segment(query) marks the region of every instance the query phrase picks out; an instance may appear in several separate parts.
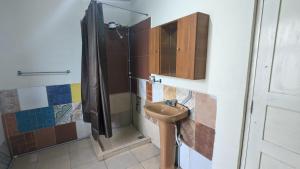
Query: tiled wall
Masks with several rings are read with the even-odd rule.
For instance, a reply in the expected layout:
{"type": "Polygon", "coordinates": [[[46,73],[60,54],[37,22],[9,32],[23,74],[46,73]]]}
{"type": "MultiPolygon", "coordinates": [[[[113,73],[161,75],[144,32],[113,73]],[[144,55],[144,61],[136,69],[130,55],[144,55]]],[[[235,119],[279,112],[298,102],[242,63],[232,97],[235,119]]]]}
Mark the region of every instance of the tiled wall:
{"type": "Polygon", "coordinates": [[[0,112],[2,115],[3,126],[10,150],[13,155],[17,155],[36,150],[57,144],[80,138],[84,138],[90,136],[90,124],[83,122],[81,104],[80,84],[66,84],[62,85],[46,86],[16,89],[12,90],[0,91],[0,112]]]}
{"type": "Polygon", "coordinates": [[[157,121],[144,114],[143,105],[149,102],[156,102],[171,99],[177,99],[179,103],[180,103],[190,95],[190,100],[185,104],[190,110],[190,115],[188,119],[182,121],[181,132],[183,136],[183,141],[184,143],[181,148],[181,165],[183,169],[211,169],[214,143],[216,114],[216,98],[207,94],[192,91],[185,89],[167,86],[157,83],[152,84],[140,79],[137,82],[136,110],[134,120],[135,118],[135,124],[139,129],[142,132],[146,135],[151,137],[153,142],[159,147],[159,133],[157,121]]]}

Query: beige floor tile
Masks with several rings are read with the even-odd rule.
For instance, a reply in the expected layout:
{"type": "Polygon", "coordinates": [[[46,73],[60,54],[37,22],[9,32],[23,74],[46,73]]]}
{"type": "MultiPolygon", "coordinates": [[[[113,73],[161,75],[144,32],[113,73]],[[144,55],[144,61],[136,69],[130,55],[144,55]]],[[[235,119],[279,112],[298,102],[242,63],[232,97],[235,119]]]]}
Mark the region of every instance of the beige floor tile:
{"type": "Polygon", "coordinates": [[[133,166],[126,169],[144,169],[142,165],[140,164],[133,166]]]}
{"type": "Polygon", "coordinates": [[[126,152],[122,153],[106,160],[105,161],[106,164],[108,169],[126,169],[130,167],[134,166],[138,164],[138,160],[129,152],[126,152]]]}
{"type": "Polygon", "coordinates": [[[157,156],[155,157],[154,157],[148,160],[142,162],[142,164],[144,168],[145,169],[159,169],[160,162],[160,158],[161,157],[157,156]]]}
{"type": "Polygon", "coordinates": [[[46,160],[40,161],[38,163],[36,169],[71,169],[70,164],[70,160],[69,155],[64,155],[66,156],[62,156],[58,158],[50,158],[46,160]]]}
{"type": "Polygon", "coordinates": [[[92,148],[91,141],[90,143],[90,138],[86,138],[88,139],[85,139],[78,141],[70,143],[70,153],[74,152],[78,151],[77,152],[82,150],[84,149],[88,149],[92,148]]]}
{"type": "Polygon", "coordinates": [[[95,161],[91,161],[86,163],[81,164],[75,167],[72,167],[72,169],[107,169],[107,168],[104,161],[100,161],[96,160],[95,161]]]}
{"type": "Polygon", "coordinates": [[[38,160],[40,161],[44,161],[50,159],[58,158],[69,155],[69,144],[62,144],[64,145],[59,145],[52,148],[46,149],[39,152],[38,153],[38,160]]]}
{"type": "Polygon", "coordinates": [[[35,152],[34,154],[31,154],[21,157],[18,158],[13,161],[12,168],[10,169],[35,169],[37,164],[38,156],[35,152]]]}
{"type": "Polygon", "coordinates": [[[86,163],[97,160],[96,154],[95,153],[92,148],[92,147],[85,148],[81,147],[79,151],[70,152],[71,167],[73,168],[74,167],[78,166],[78,165],[86,163]]]}
{"type": "Polygon", "coordinates": [[[132,150],[131,151],[134,156],[141,162],[149,159],[158,155],[159,155],[160,152],[158,148],[152,144],[150,143],[145,145],[144,145],[136,148],[132,150]]]}

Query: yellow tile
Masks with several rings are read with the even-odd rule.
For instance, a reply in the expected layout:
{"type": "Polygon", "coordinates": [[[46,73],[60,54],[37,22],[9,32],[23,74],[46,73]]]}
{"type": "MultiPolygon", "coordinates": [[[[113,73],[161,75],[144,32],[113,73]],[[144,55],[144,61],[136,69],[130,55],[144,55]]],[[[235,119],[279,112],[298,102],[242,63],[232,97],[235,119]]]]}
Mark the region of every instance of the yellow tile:
{"type": "Polygon", "coordinates": [[[79,83],[75,83],[77,84],[71,84],[72,101],[74,103],[82,102],[81,101],[81,84],[79,83]]]}

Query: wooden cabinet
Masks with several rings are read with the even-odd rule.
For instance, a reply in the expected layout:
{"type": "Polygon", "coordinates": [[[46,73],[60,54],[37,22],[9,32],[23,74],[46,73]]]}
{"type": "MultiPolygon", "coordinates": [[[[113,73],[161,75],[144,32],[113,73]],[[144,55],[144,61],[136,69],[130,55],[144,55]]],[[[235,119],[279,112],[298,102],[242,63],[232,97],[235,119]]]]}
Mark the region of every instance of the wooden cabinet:
{"type": "Polygon", "coordinates": [[[195,80],[198,79],[205,79],[206,69],[207,48],[208,34],[209,17],[207,14],[199,13],[194,14],[190,15],[152,29],[150,32],[150,52],[149,61],[150,73],[176,77],[195,80]]]}
{"type": "Polygon", "coordinates": [[[159,74],[160,72],[160,27],[155,27],[150,30],[149,41],[149,73],[152,74],[159,74]]]}

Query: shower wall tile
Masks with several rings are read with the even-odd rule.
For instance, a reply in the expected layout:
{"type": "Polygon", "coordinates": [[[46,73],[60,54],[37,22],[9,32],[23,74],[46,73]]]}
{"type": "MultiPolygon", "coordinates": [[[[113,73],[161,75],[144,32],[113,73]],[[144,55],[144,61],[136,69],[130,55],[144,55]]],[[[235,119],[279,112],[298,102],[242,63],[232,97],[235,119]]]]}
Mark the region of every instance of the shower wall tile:
{"type": "Polygon", "coordinates": [[[35,133],[36,148],[39,149],[54,145],[56,144],[56,142],[55,129],[53,128],[43,128],[45,129],[40,129],[36,131],[35,131],[34,135],[35,133]]]}
{"type": "Polygon", "coordinates": [[[76,124],[77,123],[73,122],[71,123],[55,126],[56,142],[56,143],[60,144],[61,143],[67,142],[72,140],[76,140],[77,139],[76,124]]]}
{"type": "Polygon", "coordinates": [[[31,133],[22,134],[15,136],[11,137],[10,139],[10,143],[12,148],[12,152],[14,155],[18,155],[29,152],[34,151],[36,150],[36,146],[34,134],[33,132],[29,132],[31,133]]]}
{"type": "Polygon", "coordinates": [[[151,87],[153,87],[152,83],[151,83],[147,81],[146,84],[146,95],[147,101],[148,101],[152,102],[153,98],[152,99],[153,95],[153,88],[151,87]]]}
{"type": "Polygon", "coordinates": [[[111,118],[112,124],[112,128],[118,128],[130,125],[131,121],[131,116],[130,109],[129,111],[121,112],[116,114],[112,114],[111,118]]]}
{"type": "Polygon", "coordinates": [[[112,94],[108,97],[110,97],[110,106],[111,114],[117,114],[121,112],[131,111],[130,110],[130,94],[129,92],[125,92],[125,93],[112,94]]]}
{"type": "Polygon", "coordinates": [[[46,88],[44,87],[33,87],[31,88],[24,88],[18,89],[17,88],[20,105],[20,107],[21,111],[44,107],[48,107],[48,102],[46,88]]]}
{"type": "Polygon", "coordinates": [[[55,125],[57,125],[69,123],[72,121],[72,104],[70,103],[71,104],[67,104],[57,105],[53,106],[55,118],[55,125]]]}
{"type": "Polygon", "coordinates": [[[73,83],[75,84],[71,84],[71,91],[72,99],[72,103],[77,103],[81,102],[81,84],[79,83],[73,83]]]}
{"type": "Polygon", "coordinates": [[[62,85],[48,86],[46,87],[47,91],[49,105],[56,105],[72,103],[71,88],[69,84],[65,84],[67,85],[62,85]]]}
{"type": "Polygon", "coordinates": [[[196,110],[195,108],[196,116],[196,122],[203,124],[209,127],[214,129],[215,128],[216,118],[216,113],[217,109],[216,100],[215,98],[209,95],[200,93],[197,93],[196,96],[196,110]]]}
{"type": "Polygon", "coordinates": [[[176,87],[173,87],[164,85],[163,90],[164,100],[169,100],[176,99],[176,87]]]}
{"type": "Polygon", "coordinates": [[[17,91],[16,89],[14,90],[6,90],[0,91],[0,114],[5,113],[10,113],[20,111],[20,107],[18,97],[17,91]]]}
{"type": "Polygon", "coordinates": [[[54,127],[53,126],[55,125],[55,121],[53,109],[54,108],[48,107],[44,108],[41,108],[37,109],[29,110],[18,112],[16,113],[17,125],[19,131],[25,133],[23,132],[27,132],[42,128],[54,127]]]}
{"type": "Polygon", "coordinates": [[[3,114],[2,116],[4,131],[6,134],[7,138],[9,138],[13,136],[19,135],[20,133],[17,128],[17,124],[16,115],[15,113],[6,113],[8,114],[3,114]]]}
{"type": "Polygon", "coordinates": [[[196,141],[195,144],[195,150],[210,160],[212,160],[214,144],[215,132],[215,130],[204,125],[199,123],[196,123],[195,136],[196,141]]]}
{"type": "Polygon", "coordinates": [[[164,94],[163,89],[164,88],[162,84],[157,83],[153,83],[152,86],[152,102],[159,102],[164,100],[163,97],[164,97],[163,94],[164,94]]]}
{"type": "Polygon", "coordinates": [[[194,148],[195,144],[195,122],[193,120],[187,119],[183,121],[182,120],[181,127],[181,131],[180,129],[183,138],[183,142],[187,144],[189,147],[194,148]]]}

